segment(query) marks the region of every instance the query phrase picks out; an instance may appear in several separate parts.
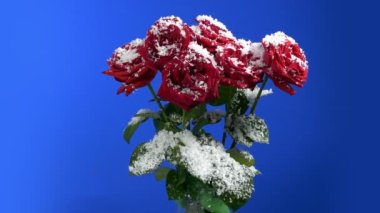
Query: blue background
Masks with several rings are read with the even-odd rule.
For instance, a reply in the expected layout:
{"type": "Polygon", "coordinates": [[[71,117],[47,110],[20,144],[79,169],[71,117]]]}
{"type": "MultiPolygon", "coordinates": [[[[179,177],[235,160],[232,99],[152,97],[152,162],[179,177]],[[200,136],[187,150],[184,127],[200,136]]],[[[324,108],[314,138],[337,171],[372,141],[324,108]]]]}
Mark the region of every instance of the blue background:
{"type": "MultiPolygon", "coordinates": [[[[157,183],[152,175],[133,177],[128,175],[128,165],[131,152],[137,144],[150,139],[153,135],[152,124],[148,124],[137,132],[131,145],[125,144],[120,133],[133,114],[141,107],[157,108],[154,104],[145,102],[151,98],[146,88],[138,91],[129,97],[114,95],[119,83],[100,73],[108,67],[105,62],[115,48],[137,37],[144,37],[147,29],[161,16],[177,15],[190,25],[197,14],[209,14],[225,23],[235,36],[258,41],[266,34],[281,30],[295,38],[307,54],[310,66],[310,74],[306,86],[292,97],[274,88],[274,95],[263,98],[256,112],[267,120],[271,133],[271,145],[255,145],[251,150],[257,160],[257,168],[264,174],[256,178],[256,190],[254,196],[240,212],[276,213],[281,212],[303,213],[324,212],[379,212],[379,156],[378,122],[379,118],[378,89],[379,70],[377,66],[379,42],[377,6],[368,1],[308,1],[304,0],[226,1],[167,1],[94,1],[86,0],[36,1],[13,1],[2,2],[0,8],[1,33],[0,120],[0,213],[90,212],[94,213],[119,212],[177,212],[176,204],[168,201],[163,182],[157,183]]],[[[158,78],[153,87],[158,88],[158,78]]]]}

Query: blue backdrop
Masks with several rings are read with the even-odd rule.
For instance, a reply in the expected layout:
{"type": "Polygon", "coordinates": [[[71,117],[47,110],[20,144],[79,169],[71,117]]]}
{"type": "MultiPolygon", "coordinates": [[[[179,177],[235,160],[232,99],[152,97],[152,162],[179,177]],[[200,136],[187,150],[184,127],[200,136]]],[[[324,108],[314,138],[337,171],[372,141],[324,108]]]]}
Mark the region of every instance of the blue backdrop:
{"type": "MultiPolygon", "coordinates": [[[[147,29],[161,16],[176,15],[191,25],[197,14],[209,14],[225,23],[235,36],[258,41],[266,34],[281,30],[295,38],[307,54],[310,66],[310,74],[306,86],[292,97],[274,88],[274,95],[263,98],[257,111],[267,122],[270,128],[271,145],[255,145],[251,150],[257,160],[257,168],[264,174],[256,178],[256,190],[254,196],[240,212],[276,213],[351,212],[380,212],[379,206],[378,143],[378,91],[379,70],[376,66],[379,34],[376,30],[377,6],[367,1],[308,1],[304,0],[226,1],[197,0],[187,1],[130,1],[126,0],[110,1],[82,0],[48,1],[47,0],[2,2],[0,8],[1,33],[0,122],[0,213],[53,213],[164,212],[176,212],[176,204],[168,201],[163,182],[157,183],[152,175],[138,177],[128,176],[128,165],[131,152],[138,143],[149,140],[154,133],[150,123],[138,131],[130,145],[125,144],[121,135],[122,130],[133,114],[141,107],[157,108],[154,104],[146,101],[151,98],[145,87],[129,97],[114,95],[119,83],[100,73],[107,68],[106,60],[115,48],[137,37],[144,37],[147,29]]],[[[159,87],[157,79],[153,86],[159,87]]]]}

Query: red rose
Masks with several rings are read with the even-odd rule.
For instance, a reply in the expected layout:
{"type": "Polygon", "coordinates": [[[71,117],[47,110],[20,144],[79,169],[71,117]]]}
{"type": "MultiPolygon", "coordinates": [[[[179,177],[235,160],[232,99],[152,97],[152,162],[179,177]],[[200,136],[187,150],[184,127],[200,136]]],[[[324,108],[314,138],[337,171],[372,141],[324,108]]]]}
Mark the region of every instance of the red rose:
{"type": "Polygon", "coordinates": [[[171,60],[174,56],[178,56],[182,50],[186,49],[191,41],[195,39],[194,34],[190,27],[184,23],[182,21],[179,17],[170,16],[161,18],[148,30],[145,42],[144,48],[142,48],[142,54],[144,58],[148,62],[150,66],[161,70],[165,64],[171,60]]]}
{"type": "Polygon", "coordinates": [[[295,40],[281,32],[278,32],[271,35],[268,35],[263,39],[262,43],[265,49],[264,58],[265,63],[270,67],[266,70],[266,74],[273,80],[274,84],[282,90],[292,95],[295,94],[295,90],[289,84],[293,84],[299,87],[303,87],[307,77],[308,71],[308,66],[307,62],[306,57],[303,51],[295,41],[295,40]]]}
{"type": "Polygon", "coordinates": [[[150,83],[156,74],[157,70],[153,69],[147,67],[144,60],[139,53],[139,49],[143,46],[144,41],[140,39],[136,39],[130,43],[116,49],[111,57],[108,61],[109,69],[102,73],[115,77],[116,80],[123,83],[121,87],[118,89],[117,94],[124,92],[128,95],[133,92],[136,88],[142,87],[150,83]]]}
{"type": "Polygon", "coordinates": [[[193,31],[195,32],[198,43],[199,43],[212,53],[215,53],[216,49],[218,46],[222,46],[228,43],[236,41],[236,39],[233,35],[226,27],[224,24],[215,19],[210,16],[202,15],[196,17],[196,21],[200,24],[197,26],[192,26],[193,31]]]}
{"type": "Polygon", "coordinates": [[[262,54],[263,50],[261,44],[254,43],[240,39],[237,43],[230,43],[224,46],[217,48],[216,58],[218,63],[223,67],[223,70],[221,80],[221,84],[224,85],[231,86],[239,88],[254,88],[256,84],[262,81],[264,63],[262,63],[262,54]]]}
{"type": "Polygon", "coordinates": [[[160,97],[173,103],[188,111],[189,110],[197,105],[201,104],[218,97],[218,88],[220,77],[220,73],[216,66],[213,56],[205,49],[195,42],[191,42],[187,49],[180,57],[176,57],[165,66],[162,72],[162,83],[159,89],[158,94],[160,97]]]}

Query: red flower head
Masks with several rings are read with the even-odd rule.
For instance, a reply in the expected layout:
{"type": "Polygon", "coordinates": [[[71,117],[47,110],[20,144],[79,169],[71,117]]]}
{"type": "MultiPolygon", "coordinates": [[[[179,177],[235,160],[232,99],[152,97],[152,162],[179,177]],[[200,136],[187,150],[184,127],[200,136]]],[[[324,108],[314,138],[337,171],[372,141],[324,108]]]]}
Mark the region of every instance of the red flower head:
{"type": "Polygon", "coordinates": [[[144,41],[140,39],[136,39],[130,43],[116,49],[111,57],[108,61],[109,69],[102,73],[115,77],[116,80],[123,83],[121,87],[118,89],[117,94],[124,92],[128,95],[133,92],[136,88],[142,87],[150,83],[156,74],[157,70],[152,69],[147,67],[144,60],[139,53],[139,49],[143,46],[144,41]]]}
{"type": "Polygon", "coordinates": [[[217,48],[216,58],[218,63],[223,67],[223,71],[221,80],[221,84],[224,85],[231,86],[239,88],[254,88],[256,84],[262,81],[263,71],[264,64],[262,58],[263,49],[261,44],[257,43],[254,43],[240,39],[235,43],[230,43],[224,46],[217,48]]]}
{"type": "Polygon", "coordinates": [[[150,66],[161,70],[165,64],[171,60],[174,56],[178,56],[182,50],[186,49],[191,41],[195,39],[194,33],[187,24],[183,23],[179,17],[170,16],[161,18],[148,30],[147,35],[145,42],[144,48],[142,48],[142,54],[150,66]]]}
{"type": "Polygon", "coordinates": [[[180,57],[176,57],[165,66],[162,72],[162,83],[158,93],[160,97],[177,105],[186,110],[189,110],[197,105],[201,104],[218,97],[218,86],[220,78],[220,73],[216,66],[213,56],[205,49],[195,42],[191,42],[186,51],[184,51],[180,57]]]}
{"type": "Polygon", "coordinates": [[[210,16],[202,15],[196,17],[196,21],[200,24],[197,26],[192,26],[192,28],[195,32],[198,43],[199,43],[206,48],[209,52],[214,53],[215,53],[217,47],[220,46],[236,41],[236,39],[233,35],[226,27],[224,24],[215,19],[210,16]]]}
{"type": "Polygon", "coordinates": [[[265,63],[270,67],[266,70],[266,74],[273,80],[274,84],[282,90],[292,95],[295,94],[295,90],[289,84],[293,84],[299,87],[303,87],[307,77],[308,71],[308,66],[307,62],[306,57],[303,51],[295,41],[295,40],[288,36],[282,32],[277,32],[271,35],[267,35],[263,40],[262,43],[265,49],[264,58],[265,63]]]}

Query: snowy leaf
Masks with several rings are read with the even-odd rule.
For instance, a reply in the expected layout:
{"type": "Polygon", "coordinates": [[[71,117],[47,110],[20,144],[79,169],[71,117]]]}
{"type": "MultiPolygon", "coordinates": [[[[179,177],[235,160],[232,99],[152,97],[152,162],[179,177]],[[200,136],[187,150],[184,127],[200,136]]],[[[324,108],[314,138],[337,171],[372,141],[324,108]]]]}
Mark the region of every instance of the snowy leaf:
{"type": "Polygon", "coordinates": [[[234,160],[224,149],[222,145],[213,140],[209,140],[206,137],[200,138],[195,137],[190,131],[185,130],[181,132],[176,133],[175,137],[184,144],[178,146],[177,151],[177,155],[179,155],[177,165],[180,165],[186,168],[189,173],[203,182],[212,185],[215,190],[217,195],[221,195],[227,192],[238,198],[244,199],[251,196],[253,187],[251,183],[252,178],[255,176],[256,170],[253,166],[249,167],[242,165],[234,160]]]}
{"type": "Polygon", "coordinates": [[[249,167],[254,165],[255,161],[251,154],[245,151],[242,151],[235,148],[232,149],[228,151],[231,157],[235,160],[241,164],[249,167]]]}
{"type": "Polygon", "coordinates": [[[230,110],[228,110],[232,113],[240,115],[244,114],[247,110],[249,106],[249,101],[243,91],[239,90],[234,94],[234,95],[231,100],[230,106],[230,110]]]}
{"type": "Polygon", "coordinates": [[[134,133],[140,125],[140,124],[144,122],[149,118],[159,118],[159,114],[148,109],[140,109],[136,114],[131,120],[128,124],[124,131],[123,136],[127,143],[128,142],[129,144],[131,137],[132,137],[134,133]]]}
{"type": "Polygon", "coordinates": [[[206,125],[211,124],[217,123],[225,116],[225,112],[220,110],[212,110],[214,111],[205,112],[202,116],[195,120],[194,121],[195,125],[193,129],[194,134],[195,133],[198,133],[201,128],[206,125]]]}
{"type": "Polygon", "coordinates": [[[165,109],[164,110],[166,114],[167,115],[168,115],[170,121],[175,124],[181,124],[182,120],[182,109],[179,107],[171,103],[169,103],[165,105],[165,109]]]}
{"type": "Polygon", "coordinates": [[[136,175],[140,175],[148,173],[158,168],[158,167],[162,162],[165,158],[166,151],[171,147],[176,145],[176,141],[173,137],[174,133],[169,131],[163,130],[159,131],[152,141],[141,144],[136,148],[132,155],[129,168],[131,174],[136,175]]]}
{"type": "MultiPolygon", "coordinates": [[[[257,96],[259,92],[260,88],[256,86],[253,90],[249,89],[238,89],[238,91],[243,93],[246,97],[249,102],[249,106],[251,106],[254,102],[257,97],[257,96]]],[[[260,98],[261,97],[266,96],[272,94],[274,94],[273,93],[272,89],[267,89],[269,90],[263,89],[265,90],[262,90],[260,98]]]]}
{"type": "Polygon", "coordinates": [[[241,116],[228,117],[227,122],[227,130],[233,139],[238,143],[243,144],[247,146],[252,146],[253,142],[265,143],[269,143],[269,134],[267,126],[263,120],[254,115],[239,115],[241,116]]]}
{"type": "Polygon", "coordinates": [[[204,209],[212,213],[230,213],[230,211],[227,205],[220,199],[209,194],[204,194],[206,195],[201,196],[200,201],[201,204],[204,209]]]}

